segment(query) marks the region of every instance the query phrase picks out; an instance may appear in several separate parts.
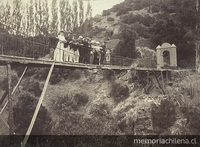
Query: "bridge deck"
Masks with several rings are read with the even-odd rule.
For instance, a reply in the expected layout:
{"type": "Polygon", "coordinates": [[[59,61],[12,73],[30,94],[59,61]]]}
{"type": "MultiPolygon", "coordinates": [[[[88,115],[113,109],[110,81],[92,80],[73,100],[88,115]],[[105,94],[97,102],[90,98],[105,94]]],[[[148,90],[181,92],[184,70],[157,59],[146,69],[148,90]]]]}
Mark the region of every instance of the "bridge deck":
{"type": "MultiPolygon", "coordinates": [[[[87,69],[102,69],[119,70],[130,70],[132,69],[140,71],[185,71],[187,70],[182,70],[164,69],[148,68],[138,67],[126,66],[108,65],[103,65],[85,64],[81,63],[65,62],[55,62],[55,66],[66,67],[74,68],[87,69]]],[[[17,65],[21,64],[26,65],[40,67],[38,66],[46,67],[50,67],[54,61],[45,59],[38,59],[23,57],[16,56],[0,55],[0,65],[4,65],[8,63],[9,62],[13,64],[13,65],[17,65]]]]}
{"type": "MultiPolygon", "coordinates": [[[[9,62],[11,62],[13,64],[21,64],[33,66],[37,66],[50,67],[54,61],[53,60],[43,59],[38,59],[23,57],[16,56],[0,55],[0,65],[4,65],[9,62]]],[[[117,69],[122,70],[124,69],[127,70],[132,68],[130,66],[126,66],[108,65],[103,65],[85,64],[81,63],[67,62],[55,62],[55,66],[68,67],[74,68],[89,69],[113,69],[113,70],[117,69]]]]}

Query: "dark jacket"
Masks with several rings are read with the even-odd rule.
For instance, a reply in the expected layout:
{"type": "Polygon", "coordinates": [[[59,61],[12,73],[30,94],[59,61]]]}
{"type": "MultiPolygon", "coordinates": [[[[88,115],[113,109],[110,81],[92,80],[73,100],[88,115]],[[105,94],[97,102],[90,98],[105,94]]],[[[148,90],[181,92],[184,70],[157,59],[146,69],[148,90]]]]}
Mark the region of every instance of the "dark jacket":
{"type": "Polygon", "coordinates": [[[59,40],[55,37],[53,36],[49,36],[49,41],[48,42],[49,48],[54,48],[55,49],[59,40]]]}

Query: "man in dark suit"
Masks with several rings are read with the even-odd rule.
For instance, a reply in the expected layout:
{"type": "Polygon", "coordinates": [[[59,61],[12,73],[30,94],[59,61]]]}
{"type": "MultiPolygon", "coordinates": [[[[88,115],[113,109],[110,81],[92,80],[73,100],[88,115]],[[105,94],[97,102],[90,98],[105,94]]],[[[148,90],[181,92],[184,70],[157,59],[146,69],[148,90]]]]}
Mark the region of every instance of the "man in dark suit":
{"type": "Polygon", "coordinates": [[[49,29],[48,38],[48,47],[50,51],[50,59],[53,60],[54,56],[54,51],[57,45],[58,41],[57,37],[56,39],[56,34],[55,30],[51,29],[49,29]]]}

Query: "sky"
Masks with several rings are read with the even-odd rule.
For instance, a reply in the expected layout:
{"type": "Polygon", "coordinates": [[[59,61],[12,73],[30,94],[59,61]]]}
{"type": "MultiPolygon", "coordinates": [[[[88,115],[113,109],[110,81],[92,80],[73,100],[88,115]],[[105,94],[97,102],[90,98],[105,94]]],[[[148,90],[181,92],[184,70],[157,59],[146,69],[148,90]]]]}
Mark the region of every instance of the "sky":
{"type": "MultiPolygon", "coordinates": [[[[94,16],[98,14],[102,14],[102,11],[105,10],[112,8],[113,6],[124,1],[125,0],[83,0],[84,2],[84,6],[87,7],[87,2],[90,1],[91,6],[92,4],[92,10],[93,8],[92,12],[92,16],[94,16]]],[[[11,2],[13,0],[0,0],[1,1],[0,3],[6,3],[7,1],[11,2]]],[[[24,3],[30,2],[29,1],[29,0],[20,0],[24,3]]],[[[47,0],[50,2],[51,2],[51,0],[47,0]]],[[[72,1],[74,0],[70,0],[68,1],[72,1]]]]}
{"type": "Polygon", "coordinates": [[[90,2],[92,6],[93,10],[93,16],[97,15],[98,14],[102,14],[102,11],[105,10],[112,8],[113,6],[124,1],[125,0],[91,0],[90,2]]]}

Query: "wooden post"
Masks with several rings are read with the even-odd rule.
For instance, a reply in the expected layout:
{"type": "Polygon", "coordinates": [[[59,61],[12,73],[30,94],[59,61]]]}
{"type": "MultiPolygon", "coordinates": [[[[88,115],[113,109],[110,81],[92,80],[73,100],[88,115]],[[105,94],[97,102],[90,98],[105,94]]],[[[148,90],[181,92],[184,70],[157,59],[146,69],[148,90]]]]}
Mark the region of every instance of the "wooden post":
{"type": "Polygon", "coordinates": [[[53,70],[55,63],[55,61],[51,66],[50,70],[46,79],[45,84],[43,88],[43,90],[41,94],[40,98],[38,102],[34,113],[28,129],[26,133],[25,137],[21,145],[21,147],[25,147],[25,146],[27,142],[31,132],[36,120],[37,116],[39,112],[39,110],[42,104],[43,98],[44,100],[45,93],[47,89],[48,84],[53,70]]]}
{"type": "Polygon", "coordinates": [[[165,88],[163,75],[163,71],[161,71],[161,73],[162,85],[163,91],[165,88]]]}
{"type": "Polygon", "coordinates": [[[10,138],[10,145],[11,147],[14,143],[13,136],[12,136],[14,133],[14,124],[13,120],[14,122],[13,117],[13,109],[12,100],[13,102],[12,95],[12,86],[11,88],[12,80],[12,76],[11,65],[9,62],[7,65],[7,71],[8,87],[8,98],[9,114],[9,120],[8,118],[9,126],[9,135],[11,135],[10,138]]]}
{"type": "Polygon", "coordinates": [[[166,80],[168,84],[169,79],[168,75],[168,71],[166,71],[166,80]]]}
{"type": "Polygon", "coordinates": [[[153,69],[154,76],[158,84],[158,85],[162,91],[165,96],[165,92],[160,83],[158,79],[154,70],[153,69]]]}
{"type": "Polygon", "coordinates": [[[147,85],[149,85],[149,72],[147,70],[146,74],[147,72],[147,85]]]}
{"type": "Polygon", "coordinates": [[[196,11],[197,15],[196,28],[196,38],[197,36],[196,43],[196,70],[199,74],[200,70],[200,60],[199,62],[200,58],[200,46],[199,39],[200,41],[199,34],[199,30],[200,18],[199,13],[200,15],[199,10],[200,6],[199,5],[199,0],[196,0],[196,11]]]}
{"type": "Polygon", "coordinates": [[[12,81],[11,64],[9,63],[7,64],[7,68],[8,82],[8,97],[9,111],[9,121],[10,131],[9,129],[10,135],[13,135],[14,134],[14,130],[13,123],[14,125],[13,120],[13,111],[12,100],[13,102],[12,97],[12,93],[11,95],[12,91],[11,85],[12,81]]]}

